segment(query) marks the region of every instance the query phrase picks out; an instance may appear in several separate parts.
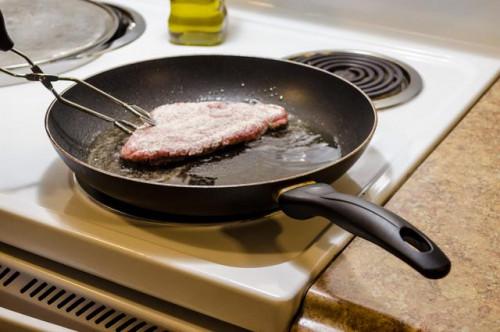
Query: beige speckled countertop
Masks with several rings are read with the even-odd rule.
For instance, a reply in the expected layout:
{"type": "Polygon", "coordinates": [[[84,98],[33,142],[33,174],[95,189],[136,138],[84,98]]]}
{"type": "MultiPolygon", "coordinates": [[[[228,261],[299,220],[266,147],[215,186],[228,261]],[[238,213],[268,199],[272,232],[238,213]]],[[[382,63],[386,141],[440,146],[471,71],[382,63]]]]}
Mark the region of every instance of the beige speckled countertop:
{"type": "Polygon", "coordinates": [[[445,139],[422,164],[385,206],[404,217],[426,233],[446,252],[452,262],[452,270],[446,278],[439,280],[427,280],[397,259],[369,242],[356,238],[324,272],[307,293],[301,311],[292,329],[298,331],[320,330],[329,331],[410,331],[414,330],[435,331],[500,331],[500,163],[500,80],[498,80],[445,139]]]}

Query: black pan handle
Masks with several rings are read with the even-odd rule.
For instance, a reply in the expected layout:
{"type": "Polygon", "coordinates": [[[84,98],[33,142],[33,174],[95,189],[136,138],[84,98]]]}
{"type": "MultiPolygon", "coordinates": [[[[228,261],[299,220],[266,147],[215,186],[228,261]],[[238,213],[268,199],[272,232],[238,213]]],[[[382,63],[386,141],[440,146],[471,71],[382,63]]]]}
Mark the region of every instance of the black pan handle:
{"type": "Polygon", "coordinates": [[[288,216],[298,219],[306,219],[316,216],[323,216],[339,226],[353,234],[361,237],[376,244],[390,252],[404,261],[423,275],[428,278],[436,279],[445,277],[451,269],[451,262],[438,246],[419,230],[397,215],[379,206],[366,201],[358,197],[336,192],[330,185],[320,183],[307,185],[286,191],[278,196],[278,201],[281,208],[288,216]]]}
{"type": "Polygon", "coordinates": [[[14,47],[14,43],[13,42],[9,36],[7,31],[4,18],[2,13],[0,9],[0,50],[4,51],[8,51],[12,49],[14,47]]]}

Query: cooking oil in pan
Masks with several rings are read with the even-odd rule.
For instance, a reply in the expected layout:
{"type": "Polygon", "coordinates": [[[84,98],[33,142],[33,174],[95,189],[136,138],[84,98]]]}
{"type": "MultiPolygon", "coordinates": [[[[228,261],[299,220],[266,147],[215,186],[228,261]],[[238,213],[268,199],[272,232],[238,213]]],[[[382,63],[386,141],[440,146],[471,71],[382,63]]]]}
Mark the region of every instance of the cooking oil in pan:
{"type": "Polygon", "coordinates": [[[123,162],[120,158],[119,153],[128,136],[118,129],[113,128],[100,134],[92,144],[88,158],[88,163],[100,169],[131,178],[161,183],[195,185],[226,185],[245,184],[280,179],[316,169],[341,157],[340,147],[334,142],[330,142],[320,135],[311,130],[309,126],[296,117],[290,116],[289,123],[286,128],[268,132],[258,140],[224,149],[206,156],[160,167],[149,167],[133,165],[123,162]]]}

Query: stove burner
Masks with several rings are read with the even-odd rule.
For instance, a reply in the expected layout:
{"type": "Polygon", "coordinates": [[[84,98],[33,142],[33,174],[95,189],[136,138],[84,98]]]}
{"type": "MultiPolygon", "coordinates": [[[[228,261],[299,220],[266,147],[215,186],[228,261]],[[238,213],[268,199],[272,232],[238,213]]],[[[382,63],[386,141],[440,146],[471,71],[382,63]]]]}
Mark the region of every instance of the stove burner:
{"type": "Polygon", "coordinates": [[[376,55],[358,52],[317,51],[292,56],[287,59],[306,64],[328,71],[344,78],[357,86],[371,98],[377,109],[385,108],[399,104],[409,100],[418,94],[422,87],[422,80],[416,71],[410,67],[393,59],[376,55]]]}
{"type": "Polygon", "coordinates": [[[172,225],[188,225],[211,226],[221,224],[225,224],[229,222],[247,222],[251,220],[255,220],[263,217],[270,213],[265,213],[257,215],[224,216],[220,217],[201,217],[174,215],[159,212],[137,207],[109,196],[97,190],[83,181],[80,180],[73,174],[73,182],[76,189],[92,202],[110,211],[139,221],[148,222],[153,222],[172,225]]]}

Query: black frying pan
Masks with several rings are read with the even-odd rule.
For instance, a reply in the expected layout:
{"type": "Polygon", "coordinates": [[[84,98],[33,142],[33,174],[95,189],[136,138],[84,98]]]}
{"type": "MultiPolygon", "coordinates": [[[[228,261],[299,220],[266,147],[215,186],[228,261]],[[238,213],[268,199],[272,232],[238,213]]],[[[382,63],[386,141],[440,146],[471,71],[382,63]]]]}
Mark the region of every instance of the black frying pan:
{"type": "MultiPolygon", "coordinates": [[[[161,169],[138,169],[131,166],[130,173],[162,172],[176,174],[163,182],[156,182],[127,176],[106,166],[114,161],[119,163],[117,152],[122,138],[100,144],[113,150],[105,157],[111,161],[98,167],[89,164],[89,158],[98,159],[92,154],[101,138],[115,135],[109,123],[75,110],[55,100],[46,112],[45,125],[50,139],[60,156],[84,186],[116,200],[141,209],[169,215],[200,217],[253,216],[281,209],[292,218],[305,219],[322,215],[341,227],[386,249],[429,278],[442,278],[450,271],[450,261],[438,247],[421,232],[400,217],[383,208],[356,197],[338,193],[329,184],[344,174],[363,152],[371,138],[376,126],[376,112],[368,97],[352,84],[327,72],[287,61],[237,56],[201,55],[165,58],[126,65],[90,77],[86,81],[119,98],[149,110],[166,103],[220,99],[231,101],[257,100],[261,102],[281,104],[292,114],[292,124],[283,132],[270,133],[271,137],[249,145],[236,147],[205,157],[161,169]],[[309,149],[289,139],[289,135],[304,131],[311,135],[311,131],[321,135],[321,142],[309,149]],[[290,143],[290,150],[298,153],[287,154],[287,149],[272,152],[274,144],[290,143]],[[333,150],[320,150],[327,144],[339,153],[337,157],[333,150]],[[309,124],[305,128],[299,121],[309,124]]],[[[74,85],[62,94],[66,98],[119,119],[128,118],[122,108],[102,98],[83,86],[74,85]]]]}

